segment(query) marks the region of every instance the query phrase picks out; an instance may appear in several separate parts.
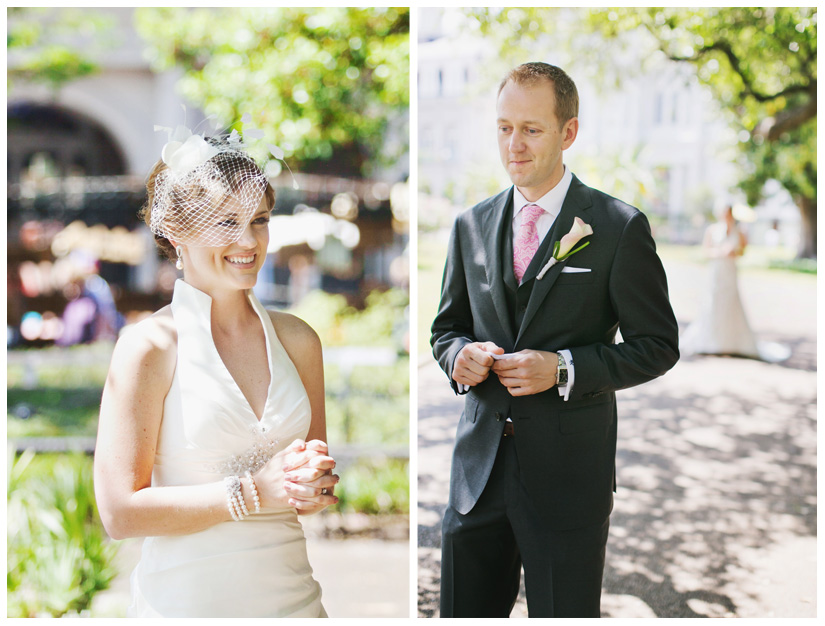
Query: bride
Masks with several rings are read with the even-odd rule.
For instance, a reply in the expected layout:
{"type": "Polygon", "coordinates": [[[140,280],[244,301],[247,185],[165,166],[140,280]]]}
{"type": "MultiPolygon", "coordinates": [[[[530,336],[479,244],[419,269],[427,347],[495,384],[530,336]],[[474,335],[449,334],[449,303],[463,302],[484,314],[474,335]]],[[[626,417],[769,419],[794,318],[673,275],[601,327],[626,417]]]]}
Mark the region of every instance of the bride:
{"type": "Polygon", "coordinates": [[[234,132],[230,140],[206,139],[179,126],[147,180],[148,201],[143,213],[160,247],[183,271],[183,280],[176,281],[172,303],[124,334],[116,345],[103,394],[95,458],[95,490],[103,524],[112,538],[145,537],[140,561],[132,575],[132,617],[326,617],[318,583],[313,579],[298,515],[314,513],[338,501],[332,492],[338,480],[326,443],[322,352],[318,337],[307,324],[289,314],[266,311],[252,292],[266,255],[274,191],[256,163],[244,151],[234,132]]]}
{"type": "Polygon", "coordinates": [[[728,205],[718,214],[720,220],[707,228],[703,242],[705,252],[711,262],[710,287],[697,317],[686,330],[680,340],[680,350],[684,355],[705,354],[734,355],[774,362],[782,361],[790,356],[790,350],[785,346],[772,342],[758,340],[749,325],[739,292],[736,262],[736,258],[742,256],[747,245],[747,238],[738,225],[733,213],[732,207],[728,205]]]}

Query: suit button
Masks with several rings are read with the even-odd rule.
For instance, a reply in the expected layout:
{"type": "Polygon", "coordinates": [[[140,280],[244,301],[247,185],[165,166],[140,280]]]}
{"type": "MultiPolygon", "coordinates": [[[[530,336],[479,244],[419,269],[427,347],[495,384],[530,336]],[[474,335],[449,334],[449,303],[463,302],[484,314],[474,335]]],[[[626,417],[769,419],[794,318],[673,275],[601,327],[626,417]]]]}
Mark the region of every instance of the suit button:
{"type": "Polygon", "coordinates": [[[520,307],[520,311],[524,312],[525,310],[526,312],[526,305],[521,305],[520,307]]]}
{"type": "Polygon", "coordinates": [[[500,412],[496,412],[495,415],[497,421],[501,421],[503,418],[500,412]]]}

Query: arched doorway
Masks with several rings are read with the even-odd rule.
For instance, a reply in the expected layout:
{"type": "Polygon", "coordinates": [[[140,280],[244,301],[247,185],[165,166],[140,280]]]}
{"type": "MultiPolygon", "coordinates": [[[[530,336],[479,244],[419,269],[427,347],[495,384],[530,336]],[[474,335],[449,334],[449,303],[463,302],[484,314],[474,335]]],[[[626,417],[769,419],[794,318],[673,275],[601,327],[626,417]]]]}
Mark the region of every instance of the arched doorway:
{"type": "MultiPolygon", "coordinates": [[[[142,232],[136,213],[145,201],[145,186],[140,178],[126,175],[126,159],[116,140],[100,123],[85,115],[54,104],[18,100],[7,108],[7,259],[8,327],[17,330],[25,313],[59,316],[66,305],[66,287],[74,271],[95,272],[109,284],[120,307],[124,298],[130,308],[138,261],[130,260],[121,253],[136,246],[155,251],[150,241],[144,245],[135,242],[142,232]],[[69,231],[74,238],[58,249],[51,245],[63,234],[67,242],[69,231]],[[79,249],[86,254],[72,254],[79,249]]],[[[157,308],[154,295],[149,293],[146,308],[157,308]]],[[[157,258],[151,257],[140,268],[157,266],[157,258]]]]}
{"type": "Polygon", "coordinates": [[[7,113],[7,141],[8,161],[7,180],[11,185],[29,177],[44,174],[62,178],[70,176],[106,176],[121,175],[125,173],[125,163],[122,152],[106,130],[93,120],[82,115],[53,105],[29,102],[20,102],[9,105],[7,113]]]}

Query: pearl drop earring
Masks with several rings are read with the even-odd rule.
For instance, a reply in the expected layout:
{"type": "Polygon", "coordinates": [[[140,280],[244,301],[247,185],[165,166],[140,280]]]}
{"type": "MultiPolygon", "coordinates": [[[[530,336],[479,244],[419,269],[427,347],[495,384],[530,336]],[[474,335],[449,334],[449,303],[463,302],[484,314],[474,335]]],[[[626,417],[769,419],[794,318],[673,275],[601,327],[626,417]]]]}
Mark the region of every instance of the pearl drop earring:
{"type": "Polygon", "coordinates": [[[182,251],[182,246],[177,246],[175,249],[177,254],[177,258],[176,267],[178,270],[182,270],[183,268],[182,251]]]}

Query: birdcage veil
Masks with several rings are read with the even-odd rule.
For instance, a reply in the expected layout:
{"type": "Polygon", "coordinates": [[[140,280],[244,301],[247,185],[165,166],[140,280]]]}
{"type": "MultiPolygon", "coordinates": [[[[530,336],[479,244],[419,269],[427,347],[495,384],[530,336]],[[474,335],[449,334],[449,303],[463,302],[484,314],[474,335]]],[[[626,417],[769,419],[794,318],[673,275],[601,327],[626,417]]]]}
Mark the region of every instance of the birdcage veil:
{"type": "MultiPolygon", "coordinates": [[[[157,235],[183,245],[204,247],[229,245],[239,239],[261,204],[268,181],[262,170],[253,158],[246,153],[245,138],[259,138],[264,134],[257,129],[246,129],[242,137],[236,129],[227,135],[204,137],[181,125],[173,129],[155,126],[155,130],[166,130],[169,134],[169,140],[163,147],[162,160],[166,167],[160,170],[155,178],[149,224],[151,231],[157,235]]],[[[275,145],[268,145],[271,154],[280,160],[284,152],[275,145]]],[[[242,120],[248,121],[246,114],[242,120]]]]}

